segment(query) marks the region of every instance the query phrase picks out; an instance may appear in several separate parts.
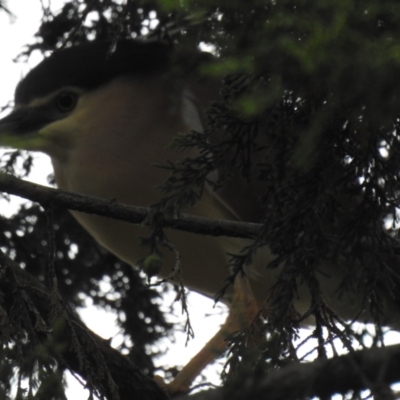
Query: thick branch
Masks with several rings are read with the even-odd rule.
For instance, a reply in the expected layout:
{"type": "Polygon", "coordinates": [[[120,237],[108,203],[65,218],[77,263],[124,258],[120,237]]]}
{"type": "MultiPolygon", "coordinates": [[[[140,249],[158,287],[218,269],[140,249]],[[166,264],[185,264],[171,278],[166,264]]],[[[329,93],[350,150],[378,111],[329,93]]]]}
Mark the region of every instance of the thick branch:
{"type": "MultiPolygon", "coordinates": [[[[99,215],[136,224],[145,223],[146,218],[150,212],[150,208],[132,206],[120,203],[112,199],[108,200],[92,196],[87,196],[75,193],[54,189],[24,181],[7,174],[0,174],[0,191],[1,191],[37,202],[43,205],[51,203],[60,207],[82,212],[99,215]]],[[[162,225],[167,228],[175,229],[200,234],[215,236],[226,236],[233,237],[252,238],[256,237],[262,226],[261,224],[222,220],[218,220],[185,214],[181,214],[179,219],[168,218],[164,219],[162,225]]]]}
{"type": "Polygon", "coordinates": [[[182,398],[182,400],[222,400],[228,398],[232,400],[243,400],[247,399],[258,400],[291,400],[314,397],[325,398],[334,394],[344,394],[350,391],[357,391],[369,389],[373,392],[378,392],[390,384],[400,381],[400,344],[383,348],[376,348],[364,350],[326,360],[318,360],[308,364],[294,364],[270,373],[267,377],[257,381],[252,379],[243,380],[240,385],[233,390],[229,389],[221,389],[211,390],[182,398]]]}
{"type": "MultiPolygon", "coordinates": [[[[162,391],[154,381],[141,373],[127,358],[111,347],[109,342],[100,337],[86,327],[75,313],[63,306],[61,301],[56,308],[61,307],[61,312],[57,320],[57,324],[63,324],[62,336],[54,339],[60,348],[60,343],[66,343],[61,353],[55,355],[61,365],[65,365],[75,373],[87,380],[89,371],[82,359],[101,359],[106,369],[102,374],[96,375],[96,383],[91,378],[91,383],[102,393],[106,395],[108,399],[116,398],[115,391],[120,400],[127,399],[161,400],[167,399],[167,395],[162,391]]],[[[23,291],[25,300],[29,299],[30,309],[34,307],[37,312],[31,314],[32,322],[31,327],[37,325],[37,318],[39,314],[51,329],[51,316],[55,311],[53,296],[49,289],[7,257],[0,250],[0,270],[2,278],[0,279],[1,307],[9,315],[12,311],[9,306],[15,301],[15,296],[19,296],[19,292],[23,291]]],[[[43,331],[37,331],[37,337],[47,340],[52,340],[43,336],[43,331]]],[[[93,369],[99,367],[94,365],[93,369]]]]}

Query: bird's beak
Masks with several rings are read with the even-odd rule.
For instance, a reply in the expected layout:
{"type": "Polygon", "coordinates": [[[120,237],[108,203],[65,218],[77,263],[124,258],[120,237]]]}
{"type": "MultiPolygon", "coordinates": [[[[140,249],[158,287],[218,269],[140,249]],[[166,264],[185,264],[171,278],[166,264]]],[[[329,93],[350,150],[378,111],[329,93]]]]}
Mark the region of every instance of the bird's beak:
{"type": "Polygon", "coordinates": [[[19,149],[36,150],[40,150],[42,146],[42,139],[38,132],[45,126],[54,121],[44,107],[20,107],[15,109],[7,116],[0,120],[0,146],[5,147],[11,147],[19,149]]]}

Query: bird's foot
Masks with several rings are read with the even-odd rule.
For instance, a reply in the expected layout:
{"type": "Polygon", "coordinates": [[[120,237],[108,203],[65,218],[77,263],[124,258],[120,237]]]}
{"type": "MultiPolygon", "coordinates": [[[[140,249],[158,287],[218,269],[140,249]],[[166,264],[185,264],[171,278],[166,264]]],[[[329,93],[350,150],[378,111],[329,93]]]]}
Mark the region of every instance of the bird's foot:
{"type": "Polygon", "coordinates": [[[159,387],[171,397],[178,397],[185,394],[189,392],[190,388],[190,385],[180,380],[175,379],[171,382],[169,384],[165,383],[164,379],[160,376],[156,374],[153,379],[159,387]]]}

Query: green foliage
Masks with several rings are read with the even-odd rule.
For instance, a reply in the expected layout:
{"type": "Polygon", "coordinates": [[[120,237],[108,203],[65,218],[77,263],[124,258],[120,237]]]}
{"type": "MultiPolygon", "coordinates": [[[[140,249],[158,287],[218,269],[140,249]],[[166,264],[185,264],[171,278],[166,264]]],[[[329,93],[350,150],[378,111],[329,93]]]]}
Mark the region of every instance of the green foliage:
{"type": "MultiPolygon", "coordinates": [[[[317,325],[311,335],[317,339],[316,356],[326,358],[326,344],[338,337],[349,349],[350,338],[359,338],[350,325],[342,321],[332,310],[320,288],[318,278],[322,264],[330,264],[345,277],[336,288],[338,296],[354,295],[359,301],[360,316],[365,311],[375,319],[378,328],[375,343],[379,343],[385,308],[398,307],[399,268],[398,211],[400,157],[399,126],[400,95],[400,4],[389,0],[327,0],[233,1],[220,3],[213,1],[170,1],[118,4],[110,2],[76,0],[67,3],[59,14],[46,13],[37,36],[43,41],[29,46],[26,55],[37,48],[44,51],[85,41],[89,38],[116,40],[121,37],[139,37],[155,9],[161,26],[153,32],[154,37],[189,47],[202,42],[213,46],[217,57],[200,68],[205,76],[224,77],[220,99],[209,109],[206,135],[195,132],[188,136],[178,136],[174,144],[185,149],[198,148],[198,157],[185,159],[182,163],[166,165],[173,173],[163,188],[164,197],[159,208],[173,214],[194,204],[203,192],[205,183],[211,185],[223,195],[231,184],[239,184],[264,193],[257,211],[243,218],[257,222],[266,221],[264,228],[247,253],[232,258],[233,274],[239,273],[257,250],[267,243],[278,258],[264,268],[281,268],[276,285],[267,295],[269,308],[263,312],[267,322],[257,329],[269,339],[261,348],[263,357],[244,356],[245,364],[240,364],[246,335],[238,336],[233,344],[232,370],[254,370],[246,364],[250,358],[263,370],[277,367],[286,361],[299,359],[295,343],[299,324],[313,314],[317,325]],[[164,33],[169,23],[181,20],[187,13],[205,13],[204,23],[171,37],[164,33]],[[312,299],[310,309],[301,315],[293,307],[299,282],[304,282],[312,299]],[[98,19],[85,20],[91,11],[98,19]],[[218,178],[210,178],[217,170],[218,178]]],[[[82,294],[92,297],[94,302],[126,316],[117,321],[136,347],[124,343],[121,347],[151,372],[152,366],[144,347],[158,339],[167,325],[157,310],[152,307],[156,293],[136,290],[143,284],[136,272],[104,252],[63,213],[55,210],[57,261],[61,274],[59,289],[66,301],[79,307],[82,294]],[[115,301],[101,293],[98,283],[106,276],[111,280],[115,301]],[[72,244],[78,244],[79,252],[71,259],[72,244]]],[[[1,246],[32,274],[43,279],[47,241],[44,217],[37,207],[28,207],[10,220],[1,220],[1,246]]],[[[12,376],[11,357],[6,356],[0,367],[7,379],[12,376]]],[[[153,239],[162,235],[155,222],[153,239]]],[[[149,258],[146,262],[152,270],[156,260],[149,258]]],[[[155,241],[150,239],[146,242],[153,251],[155,241]]],[[[5,378],[1,388],[9,389],[5,378]]]]}
{"type": "MultiPolygon", "coordinates": [[[[118,324],[124,334],[124,339],[118,349],[133,359],[135,364],[151,375],[154,370],[152,359],[158,352],[154,346],[150,352],[148,346],[164,336],[170,327],[157,307],[159,294],[153,290],[144,289],[143,279],[136,270],[120,261],[100,247],[76,222],[66,210],[56,209],[54,213],[54,227],[56,255],[55,260],[58,279],[58,289],[64,301],[72,307],[82,307],[84,298],[90,298],[93,304],[106,309],[116,315],[118,324]],[[101,283],[104,279],[110,283],[110,290],[105,294],[101,289],[101,283]]],[[[48,248],[49,240],[46,218],[40,207],[33,205],[23,207],[15,217],[0,220],[2,234],[0,240],[2,248],[29,273],[41,281],[47,281],[48,248]]],[[[57,346],[57,326],[52,327],[52,342],[48,342],[45,348],[41,351],[43,338],[36,321],[35,328],[24,333],[29,341],[20,342],[19,336],[26,330],[21,326],[21,332],[11,332],[0,330],[0,339],[5,343],[9,341],[18,343],[21,348],[21,359],[4,349],[1,368],[23,361],[27,367],[20,366],[23,379],[32,375],[31,369],[43,355],[43,362],[50,357],[50,360],[56,359],[63,352],[62,348],[51,348],[47,346],[57,346]]],[[[36,381],[43,382],[41,373],[50,373],[49,379],[53,379],[51,371],[57,374],[66,366],[54,366],[43,369],[39,368],[36,381]]],[[[17,306],[19,295],[14,294],[15,303],[7,313],[9,319],[18,318],[23,306],[17,306]]],[[[15,375],[14,369],[7,369],[8,373],[0,374],[4,383],[15,375]]],[[[41,385],[42,391],[47,388],[41,385]]]]}
{"type": "MultiPolygon", "coordinates": [[[[398,137],[400,101],[399,72],[399,6],[393,1],[325,1],[317,2],[284,0],[277,2],[232,3],[218,9],[221,21],[218,32],[212,29],[203,41],[214,44],[220,57],[207,71],[216,74],[230,73],[221,92],[221,100],[210,109],[207,139],[195,132],[189,137],[178,139],[182,147],[200,148],[200,156],[175,166],[175,173],[164,189],[167,194],[167,204],[192,204],[195,193],[200,193],[211,171],[219,170],[219,180],[211,183],[223,190],[236,180],[237,174],[263,188],[262,209],[265,226],[251,251],[267,243],[278,257],[267,268],[282,268],[272,292],[266,294],[268,301],[268,316],[265,333],[269,339],[264,354],[268,368],[280,365],[283,359],[297,360],[296,349],[293,344],[296,337],[298,324],[313,314],[317,324],[313,334],[322,345],[337,336],[349,348],[349,338],[357,334],[335,314],[321,290],[318,279],[322,265],[330,265],[344,278],[336,288],[338,296],[359,300],[359,316],[366,312],[372,315],[378,326],[377,342],[385,313],[398,307],[399,264],[399,245],[397,234],[400,158],[400,145],[398,137]],[[310,292],[312,307],[304,314],[298,314],[293,308],[299,282],[304,282],[310,292]],[[392,228],[385,228],[384,222],[393,221],[392,228]]],[[[241,256],[233,264],[235,270],[243,268],[246,258],[241,256]]],[[[314,349],[318,357],[325,357],[327,352],[321,347],[314,349]]]]}

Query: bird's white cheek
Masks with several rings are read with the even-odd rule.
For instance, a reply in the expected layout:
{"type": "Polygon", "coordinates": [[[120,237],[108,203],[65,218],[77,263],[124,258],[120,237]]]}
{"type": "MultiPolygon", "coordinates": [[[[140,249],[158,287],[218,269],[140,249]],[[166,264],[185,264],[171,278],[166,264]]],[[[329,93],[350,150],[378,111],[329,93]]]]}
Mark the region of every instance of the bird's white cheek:
{"type": "Polygon", "coordinates": [[[57,121],[41,129],[38,133],[38,143],[40,146],[40,150],[57,159],[62,159],[68,156],[68,152],[73,150],[78,145],[79,137],[79,130],[76,124],[68,119],[57,121]]]}

